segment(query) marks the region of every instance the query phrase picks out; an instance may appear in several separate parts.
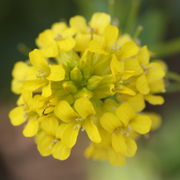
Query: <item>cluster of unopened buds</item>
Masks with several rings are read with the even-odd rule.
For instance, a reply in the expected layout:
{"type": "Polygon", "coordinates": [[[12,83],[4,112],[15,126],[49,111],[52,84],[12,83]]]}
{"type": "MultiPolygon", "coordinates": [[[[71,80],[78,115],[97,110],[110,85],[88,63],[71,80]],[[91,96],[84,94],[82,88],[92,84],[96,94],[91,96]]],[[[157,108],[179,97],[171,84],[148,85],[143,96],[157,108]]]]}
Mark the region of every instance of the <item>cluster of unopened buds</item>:
{"type": "Polygon", "coordinates": [[[150,113],[144,112],[147,102],[153,105],[160,105],[164,102],[163,97],[156,95],[165,91],[165,85],[164,80],[166,68],[162,61],[150,60],[151,53],[146,46],[142,46],[137,42],[128,34],[121,34],[117,26],[112,25],[110,15],[103,13],[95,13],[88,24],[83,16],[76,16],[71,18],[68,25],[64,22],[60,22],[53,24],[51,28],[41,32],[36,41],[38,48],[30,51],[28,61],[20,61],[15,64],[13,71],[12,89],[14,93],[19,94],[17,105],[9,114],[11,122],[15,127],[24,124],[23,135],[27,137],[34,137],[38,150],[42,156],[47,156],[52,155],[55,159],[64,160],[70,156],[71,152],[77,141],[78,135],[82,134],[86,134],[90,143],[85,152],[85,157],[102,160],[106,160],[115,165],[121,165],[125,163],[126,158],[134,156],[137,150],[137,146],[136,141],[140,136],[148,133],[159,125],[159,116],[154,113],[150,113]]]}

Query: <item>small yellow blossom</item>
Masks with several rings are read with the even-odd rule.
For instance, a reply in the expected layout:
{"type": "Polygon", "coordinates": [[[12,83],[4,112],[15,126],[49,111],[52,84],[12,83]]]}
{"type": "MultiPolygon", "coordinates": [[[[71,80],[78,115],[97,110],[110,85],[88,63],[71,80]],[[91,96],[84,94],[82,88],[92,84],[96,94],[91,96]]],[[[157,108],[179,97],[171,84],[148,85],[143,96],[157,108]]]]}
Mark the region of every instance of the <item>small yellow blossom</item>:
{"type": "Polygon", "coordinates": [[[93,15],[88,23],[83,16],[76,16],[71,18],[68,24],[64,22],[58,22],[54,24],[48,29],[39,34],[36,40],[37,48],[31,51],[27,61],[21,61],[16,63],[13,70],[12,91],[19,95],[16,107],[10,111],[9,116],[12,125],[17,126],[24,124],[23,135],[27,137],[34,137],[37,148],[42,156],[52,156],[56,159],[63,160],[67,159],[70,155],[72,149],[78,140],[78,136],[82,134],[86,134],[90,143],[85,152],[85,157],[100,160],[106,160],[115,165],[122,165],[126,162],[126,158],[134,156],[138,149],[138,140],[142,135],[146,134],[160,126],[161,120],[160,116],[154,113],[144,112],[147,102],[153,105],[160,105],[164,103],[164,98],[158,94],[165,92],[165,84],[164,79],[166,72],[166,68],[162,61],[152,60],[151,62],[150,51],[147,46],[142,46],[138,43],[128,34],[122,34],[118,27],[112,24],[110,15],[99,12],[93,15]]]}

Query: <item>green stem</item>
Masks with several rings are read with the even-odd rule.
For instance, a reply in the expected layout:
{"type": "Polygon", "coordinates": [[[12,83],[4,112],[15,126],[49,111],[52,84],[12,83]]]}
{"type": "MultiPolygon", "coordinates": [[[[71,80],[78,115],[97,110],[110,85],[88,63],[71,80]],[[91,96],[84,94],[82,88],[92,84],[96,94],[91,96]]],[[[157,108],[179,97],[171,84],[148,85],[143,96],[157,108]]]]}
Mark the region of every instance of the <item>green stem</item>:
{"type": "Polygon", "coordinates": [[[162,57],[160,58],[165,57],[176,53],[180,53],[180,38],[176,38],[178,39],[171,40],[167,42],[162,43],[153,47],[152,48],[153,52],[155,52],[155,57],[162,57]]]}
{"type": "Polygon", "coordinates": [[[131,7],[129,15],[127,19],[127,22],[125,26],[125,32],[130,33],[131,33],[133,26],[136,24],[139,10],[141,2],[141,0],[132,0],[131,5],[131,7]]]}
{"type": "Polygon", "coordinates": [[[173,80],[179,82],[180,82],[180,75],[174,72],[169,71],[166,76],[169,80],[173,80]]]}
{"type": "Polygon", "coordinates": [[[108,11],[111,16],[112,20],[112,24],[114,22],[115,18],[115,5],[116,1],[115,3],[116,0],[108,0],[108,11]]]}
{"type": "Polygon", "coordinates": [[[139,25],[136,29],[136,30],[133,37],[135,40],[138,38],[141,33],[143,29],[143,26],[139,25]]]}

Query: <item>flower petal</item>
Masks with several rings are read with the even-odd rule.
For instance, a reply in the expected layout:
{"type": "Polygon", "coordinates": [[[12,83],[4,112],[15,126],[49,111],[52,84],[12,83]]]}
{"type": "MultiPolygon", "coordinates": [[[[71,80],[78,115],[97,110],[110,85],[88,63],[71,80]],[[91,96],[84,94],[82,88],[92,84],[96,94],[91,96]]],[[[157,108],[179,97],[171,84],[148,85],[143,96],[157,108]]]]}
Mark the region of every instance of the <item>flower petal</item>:
{"type": "Polygon", "coordinates": [[[49,156],[51,153],[54,145],[53,140],[53,136],[50,136],[43,132],[41,132],[37,134],[35,141],[36,141],[38,150],[42,156],[49,156]]]}
{"type": "Polygon", "coordinates": [[[111,71],[114,79],[116,80],[118,78],[116,76],[123,73],[124,69],[124,62],[118,61],[116,57],[117,56],[113,56],[111,62],[110,67],[111,65],[111,71]]]}
{"type": "Polygon", "coordinates": [[[70,21],[70,26],[76,30],[78,32],[82,32],[86,31],[87,27],[86,20],[83,16],[75,16],[71,18],[70,21]]]}
{"type": "Polygon", "coordinates": [[[119,33],[119,31],[117,27],[112,25],[108,25],[105,29],[105,32],[104,33],[106,46],[110,48],[111,49],[112,49],[114,44],[118,37],[119,33]]]}
{"type": "Polygon", "coordinates": [[[108,158],[111,163],[116,166],[120,166],[124,164],[125,164],[126,161],[125,156],[124,157],[121,153],[117,153],[113,151],[112,151],[110,152],[109,153],[109,158],[108,158]]]}
{"type": "Polygon", "coordinates": [[[126,42],[122,47],[119,52],[118,58],[119,57],[121,59],[125,59],[136,55],[137,54],[139,49],[137,45],[134,41],[128,41],[130,42],[126,42]]]}
{"type": "Polygon", "coordinates": [[[108,14],[104,13],[94,13],[89,24],[90,24],[91,27],[98,30],[99,33],[102,33],[103,32],[105,27],[110,24],[111,18],[108,14]]]}
{"type": "Polygon", "coordinates": [[[137,78],[136,83],[136,87],[139,92],[146,95],[147,94],[148,94],[150,90],[149,87],[147,79],[145,75],[141,75],[141,76],[137,78]]]}
{"type": "Polygon", "coordinates": [[[20,106],[18,107],[17,107],[11,110],[9,114],[10,122],[11,120],[12,125],[17,126],[18,126],[25,122],[27,119],[25,116],[24,106],[20,106]]]}
{"type": "Polygon", "coordinates": [[[106,130],[111,133],[112,132],[117,128],[121,126],[122,124],[120,120],[121,119],[119,119],[112,113],[106,112],[108,113],[104,113],[102,117],[100,119],[101,126],[106,130]]]}
{"type": "Polygon", "coordinates": [[[37,131],[38,133],[39,127],[39,121],[36,119],[31,119],[33,120],[29,120],[25,127],[23,131],[23,135],[26,137],[31,137],[35,135],[36,135],[37,131]]]}
{"type": "Polygon", "coordinates": [[[150,56],[150,52],[148,50],[147,46],[143,46],[140,50],[137,56],[137,58],[140,63],[140,64],[145,65],[147,65],[149,62],[150,56]]]}
{"type": "Polygon", "coordinates": [[[66,160],[70,155],[71,151],[71,149],[66,146],[61,142],[57,142],[53,148],[52,152],[52,156],[56,159],[62,160],[66,160]]]}
{"type": "Polygon", "coordinates": [[[58,123],[59,125],[58,119],[54,116],[44,116],[40,118],[39,121],[41,121],[41,128],[45,131],[50,135],[54,135],[57,128],[58,128],[58,123]]]}
{"type": "Polygon", "coordinates": [[[160,105],[164,103],[164,98],[162,96],[152,95],[147,95],[146,97],[145,95],[145,100],[149,102],[150,104],[155,105],[160,105]]]}
{"type": "Polygon", "coordinates": [[[29,53],[29,56],[31,64],[37,68],[44,71],[44,72],[48,73],[49,69],[48,67],[48,63],[42,54],[40,50],[36,49],[35,49],[29,53]]]}
{"type": "Polygon", "coordinates": [[[69,125],[68,123],[64,130],[62,137],[62,141],[67,147],[72,148],[76,143],[80,128],[81,128],[81,125],[80,125],[76,123],[70,123],[69,125]]]}
{"type": "Polygon", "coordinates": [[[101,138],[97,127],[94,123],[93,121],[88,119],[88,120],[85,121],[83,125],[83,127],[85,130],[90,140],[95,143],[99,143],[101,142],[101,138]]]}
{"type": "Polygon", "coordinates": [[[127,126],[130,120],[134,117],[135,117],[135,110],[128,104],[123,104],[121,105],[117,108],[116,113],[120,121],[126,126],[127,126]]]}
{"type": "Polygon", "coordinates": [[[134,108],[136,112],[140,112],[141,111],[145,108],[145,104],[143,95],[139,94],[138,94],[133,97],[128,98],[128,103],[134,108]]]}
{"type": "Polygon", "coordinates": [[[50,68],[50,73],[48,77],[47,78],[48,80],[55,81],[60,81],[64,79],[65,75],[65,71],[62,65],[51,65],[50,68]]]}
{"type": "Polygon", "coordinates": [[[134,131],[135,131],[140,134],[145,134],[149,132],[151,128],[151,124],[152,124],[150,117],[146,115],[143,115],[139,114],[130,124],[130,125],[134,131]]]}
{"type": "Polygon", "coordinates": [[[122,153],[124,156],[126,154],[127,148],[126,142],[124,137],[120,132],[118,133],[113,133],[112,136],[112,146],[115,151],[118,152],[122,153]]]}
{"type": "Polygon", "coordinates": [[[65,122],[69,122],[77,118],[78,116],[78,115],[69,104],[67,101],[60,101],[55,108],[54,112],[57,117],[61,119],[61,120],[65,122]]]}
{"type": "Polygon", "coordinates": [[[76,110],[82,118],[86,119],[88,116],[93,115],[96,113],[92,104],[87,98],[78,98],[80,99],[76,100],[74,106],[76,110]]]}
{"type": "Polygon", "coordinates": [[[135,141],[136,140],[134,140],[130,138],[126,138],[126,142],[127,148],[126,156],[131,157],[135,155],[137,150],[137,145],[135,141]]]}

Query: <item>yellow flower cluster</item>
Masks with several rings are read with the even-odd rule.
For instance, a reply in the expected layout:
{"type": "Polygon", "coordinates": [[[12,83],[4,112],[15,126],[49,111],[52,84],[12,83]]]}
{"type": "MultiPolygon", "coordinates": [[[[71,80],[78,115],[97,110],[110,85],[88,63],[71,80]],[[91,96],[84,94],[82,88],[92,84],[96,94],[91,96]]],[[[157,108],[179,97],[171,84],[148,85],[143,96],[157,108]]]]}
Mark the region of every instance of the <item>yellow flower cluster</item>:
{"type": "Polygon", "coordinates": [[[15,126],[25,123],[23,134],[27,137],[34,137],[39,151],[42,156],[47,156],[52,155],[55,159],[64,160],[70,156],[71,150],[76,143],[78,135],[84,133],[86,134],[91,143],[85,152],[85,156],[95,159],[106,160],[116,165],[122,165],[125,161],[126,157],[130,157],[135,155],[137,148],[136,140],[139,136],[147,133],[158,126],[159,118],[155,114],[142,112],[145,108],[145,102],[155,105],[161,105],[164,101],[162,97],[155,94],[165,92],[165,84],[163,79],[165,75],[165,67],[163,63],[159,61],[150,62],[150,52],[146,46],[142,47],[137,43],[127,34],[120,34],[118,27],[111,24],[111,18],[108,14],[102,13],[95,13],[88,24],[83,16],[76,16],[71,18],[68,25],[63,22],[53,24],[51,28],[41,32],[36,41],[38,48],[33,50],[29,54],[29,59],[25,62],[21,61],[16,63],[13,70],[12,91],[20,95],[17,103],[17,107],[11,110],[9,116],[12,124],[15,126]]]}

